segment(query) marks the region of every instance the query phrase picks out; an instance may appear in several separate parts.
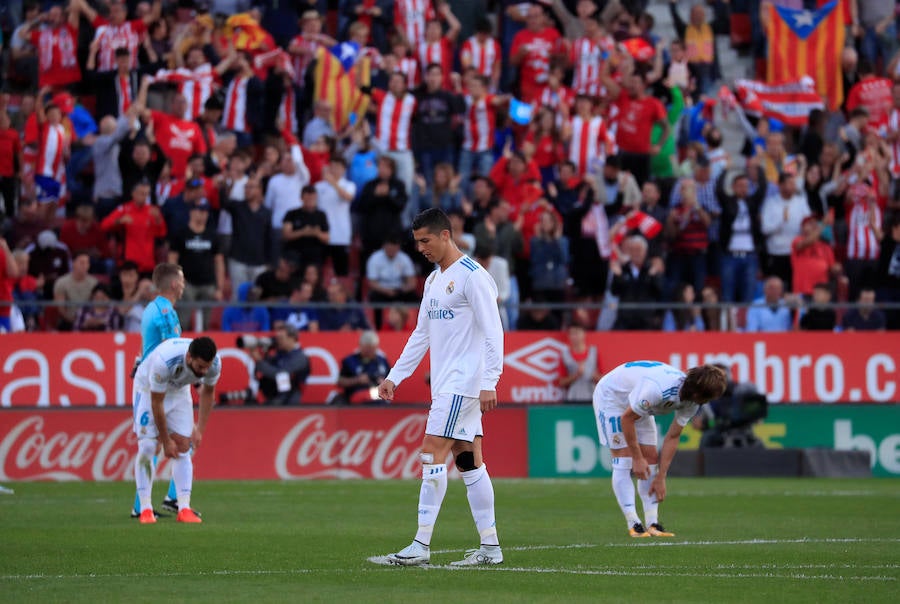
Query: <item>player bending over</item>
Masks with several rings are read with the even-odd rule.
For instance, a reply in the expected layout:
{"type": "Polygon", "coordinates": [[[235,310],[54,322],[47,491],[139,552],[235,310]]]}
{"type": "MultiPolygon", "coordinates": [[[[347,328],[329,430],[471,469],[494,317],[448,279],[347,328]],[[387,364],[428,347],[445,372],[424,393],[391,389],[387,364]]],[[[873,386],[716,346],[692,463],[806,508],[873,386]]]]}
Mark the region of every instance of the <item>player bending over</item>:
{"type": "Polygon", "coordinates": [[[148,357],[142,361],[135,376],[133,394],[134,430],[138,440],[138,454],[135,461],[135,480],[141,509],[140,520],[141,524],[157,522],[151,504],[151,496],[154,467],[152,461],[159,444],[166,457],[173,459],[173,478],[177,489],[178,522],[200,523],[201,519],[190,508],[193,474],[191,448],[199,446],[215,399],[215,386],[221,374],[221,363],[214,341],[207,336],[194,339],[174,338],[160,343],[148,357]],[[195,426],[190,385],[200,382],[198,422],[195,426]]]}
{"type": "Polygon", "coordinates": [[[726,375],[721,369],[709,364],[691,368],[686,374],[672,366],[658,361],[633,361],[618,366],[603,377],[594,390],[593,405],[600,443],[610,449],[612,457],[612,487],[632,537],[672,537],[675,533],[667,532],[659,521],[658,505],[666,496],[665,478],[676,451],[681,433],[702,404],[721,397],[727,385],[726,375]],[[664,438],[661,451],[657,451],[658,433],[654,417],[675,411],[675,416],[664,438]],[[633,477],[637,477],[645,523],[641,523],[636,511],[633,477]]]}

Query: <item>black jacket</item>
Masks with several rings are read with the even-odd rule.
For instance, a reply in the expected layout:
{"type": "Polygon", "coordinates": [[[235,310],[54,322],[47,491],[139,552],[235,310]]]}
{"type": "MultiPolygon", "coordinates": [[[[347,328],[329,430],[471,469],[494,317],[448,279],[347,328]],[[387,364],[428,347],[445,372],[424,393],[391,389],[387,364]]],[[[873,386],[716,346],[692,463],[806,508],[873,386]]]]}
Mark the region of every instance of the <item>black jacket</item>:
{"type": "MultiPolygon", "coordinates": [[[[720,244],[723,252],[727,253],[729,244],[732,236],[733,224],[738,214],[738,198],[726,192],[725,187],[726,171],[723,171],[716,182],[716,196],[721,207],[720,224],[720,244]]],[[[758,166],[757,171],[758,176],[757,180],[758,184],[757,191],[745,200],[750,214],[752,235],[755,247],[757,251],[764,249],[765,239],[761,230],[761,216],[760,212],[767,190],[767,181],[763,169],[758,166]]]]}

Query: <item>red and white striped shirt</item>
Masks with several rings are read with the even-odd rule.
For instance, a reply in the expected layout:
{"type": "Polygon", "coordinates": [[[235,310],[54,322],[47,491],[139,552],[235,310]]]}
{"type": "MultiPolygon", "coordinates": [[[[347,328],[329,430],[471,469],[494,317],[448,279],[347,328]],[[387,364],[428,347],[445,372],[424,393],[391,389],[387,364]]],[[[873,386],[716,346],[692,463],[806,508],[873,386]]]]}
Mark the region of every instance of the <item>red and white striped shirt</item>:
{"type": "MultiPolygon", "coordinates": [[[[889,167],[892,176],[896,178],[900,177],[900,138],[890,144],[891,150],[891,154],[889,167]]],[[[889,114],[887,126],[888,132],[895,133],[900,133],[900,109],[894,107],[889,114]]]]}
{"type": "Polygon", "coordinates": [[[316,55],[316,52],[319,47],[324,45],[317,40],[310,39],[299,34],[291,40],[289,47],[291,49],[304,50],[304,54],[292,54],[292,60],[295,82],[303,86],[306,70],[316,55]]]}
{"type": "Polygon", "coordinates": [[[378,106],[376,129],[376,140],[381,149],[388,151],[408,151],[410,147],[411,124],[416,105],[415,97],[407,92],[401,99],[392,94],[386,94],[382,93],[375,96],[378,106]]]}
{"type": "Polygon", "coordinates": [[[466,107],[464,127],[464,139],[462,149],[473,152],[482,152],[491,150],[493,146],[495,123],[495,114],[492,102],[495,96],[487,95],[476,101],[468,94],[465,98],[466,107]]]}
{"type": "Polygon", "coordinates": [[[96,29],[94,39],[100,43],[97,55],[97,70],[102,71],[107,71],[115,69],[115,52],[117,48],[123,47],[128,48],[130,56],[129,69],[135,69],[138,65],[138,51],[142,38],[146,32],[146,24],[140,19],[126,21],[117,26],[110,23],[102,17],[97,17],[92,24],[96,29]]]}
{"type": "Polygon", "coordinates": [[[547,107],[555,111],[559,111],[562,105],[566,105],[569,109],[573,106],[575,94],[569,87],[561,86],[555,90],[546,85],[541,91],[537,98],[539,107],[547,107]]]}
{"type": "Polygon", "coordinates": [[[393,72],[398,72],[406,75],[407,83],[407,88],[411,89],[417,86],[420,82],[418,64],[417,60],[412,57],[404,57],[396,60],[393,72]]]}
{"type": "Polygon", "coordinates": [[[424,40],[426,22],[437,17],[431,0],[394,0],[394,26],[396,31],[404,35],[411,48],[417,48],[420,42],[424,40]]]}
{"type": "Polygon", "coordinates": [[[62,86],[81,80],[81,73],[77,58],[77,48],[78,30],[67,23],[57,28],[43,27],[30,33],[31,44],[37,49],[39,67],[38,72],[38,83],[40,87],[49,86],[62,86]]]}
{"type": "Polygon", "coordinates": [[[602,117],[594,116],[586,120],[580,116],[576,115],[571,120],[572,135],[569,144],[569,159],[577,166],[579,174],[584,174],[596,162],[604,162],[607,155],[610,151],[613,143],[602,117]]]}
{"type": "Polygon", "coordinates": [[[221,120],[222,126],[227,130],[239,132],[250,132],[250,127],[247,121],[247,94],[248,84],[250,80],[250,76],[235,76],[229,84],[226,93],[224,108],[221,120]]]}
{"type": "Polygon", "coordinates": [[[54,125],[47,123],[41,127],[39,147],[35,174],[51,178],[62,184],[65,183],[65,165],[70,143],[70,137],[62,123],[54,125]]]}
{"type": "Polygon", "coordinates": [[[868,198],[874,195],[874,190],[868,184],[856,183],[847,190],[847,222],[848,226],[847,259],[868,260],[878,260],[880,245],[870,222],[870,212],[874,212],[876,225],[880,230],[882,222],[882,213],[876,202],[869,204],[868,198]]]}
{"type": "Polygon", "coordinates": [[[178,92],[186,98],[187,108],[182,118],[186,120],[193,120],[202,113],[204,104],[216,88],[216,76],[210,64],[205,63],[192,70],[183,67],[175,70],[160,70],[155,77],[155,81],[178,82],[178,92]]]}
{"type": "Polygon", "coordinates": [[[574,75],[572,88],[579,94],[585,94],[593,96],[601,96],[604,92],[600,77],[600,71],[604,60],[604,55],[614,48],[614,42],[610,38],[604,37],[599,43],[586,36],[575,40],[572,44],[570,58],[573,64],[574,75]]]}
{"type": "Polygon", "coordinates": [[[461,50],[461,61],[464,67],[470,65],[476,68],[479,74],[490,78],[494,74],[495,68],[500,57],[500,48],[498,43],[492,38],[487,38],[484,43],[480,42],[477,36],[472,36],[463,43],[461,50]]]}
{"type": "Polygon", "coordinates": [[[418,57],[424,73],[430,64],[438,64],[442,67],[443,73],[443,88],[450,88],[450,76],[453,70],[453,44],[447,37],[442,37],[439,41],[434,43],[422,42],[419,46],[418,57]]]}

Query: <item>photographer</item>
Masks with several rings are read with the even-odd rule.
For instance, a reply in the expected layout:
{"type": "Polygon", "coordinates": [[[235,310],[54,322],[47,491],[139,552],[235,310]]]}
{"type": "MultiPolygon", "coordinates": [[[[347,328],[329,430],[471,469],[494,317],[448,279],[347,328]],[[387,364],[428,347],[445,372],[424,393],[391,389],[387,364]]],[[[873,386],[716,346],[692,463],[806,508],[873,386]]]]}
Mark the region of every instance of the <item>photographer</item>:
{"type": "Polygon", "coordinates": [[[702,406],[692,420],[693,427],[703,432],[700,448],[727,447],[762,447],[762,444],[752,431],[753,424],[767,416],[767,401],[765,395],[759,392],[753,383],[737,383],[732,378],[730,368],[717,364],[715,366],[725,371],[728,378],[726,389],[722,397],[702,406]]]}
{"type": "Polygon", "coordinates": [[[331,404],[384,403],[377,394],[377,387],[383,381],[390,369],[390,363],[379,349],[379,337],[375,331],[367,330],[360,335],[358,350],[343,359],[338,384],[343,389],[343,393],[337,395],[331,400],[331,404]]]}
{"type": "MultiPolygon", "coordinates": [[[[259,390],[263,398],[263,405],[295,405],[301,403],[301,391],[310,371],[310,362],[298,343],[298,331],[293,326],[281,325],[274,330],[274,339],[268,347],[263,345],[249,346],[248,337],[242,339],[252,358],[256,361],[254,372],[259,382],[259,390]]],[[[266,344],[263,340],[259,344],[266,344]]]]}

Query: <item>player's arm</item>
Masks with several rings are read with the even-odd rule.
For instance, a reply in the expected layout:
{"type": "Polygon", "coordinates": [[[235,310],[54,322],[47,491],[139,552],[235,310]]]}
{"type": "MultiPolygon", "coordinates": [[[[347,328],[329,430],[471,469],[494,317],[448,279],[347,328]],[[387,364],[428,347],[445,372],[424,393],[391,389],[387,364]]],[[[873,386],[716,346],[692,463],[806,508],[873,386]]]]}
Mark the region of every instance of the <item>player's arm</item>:
{"type": "Polygon", "coordinates": [[[636,413],[629,407],[621,417],[621,429],[632,458],[632,474],[639,478],[647,478],[649,475],[649,466],[641,450],[637,437],[635,423],[643,417],[636,413]]]}
{"type": "Polygon", "coordinates": [[[666,493],[666,476],[675,454],[679,443],[683,427],[678,421],[673,421],[670,426],[664,438],[660,453],[658,472],[651,485],[649,494],[656,494],[657,499],[660,503],[665,499],[666,493]]]}
{"type": "Polygon", "coordinates": [[[413,373],[428,349],[430,341],[427,312],[424,301],[420,306],[416,326],[409,338],[400,356],[387,376],[379,386],[379,397],[385,400],[392,400],[394,395],[394,388],[413,373]]]}
{"type": "Polygon", "coordinates": [[[503,331],[497,304],[497,291],[496,286],[486,271],[476,271],[471,279],[467,281],[465,294],[473,310],[473,315],[484,336],[484,371],[481,377],[480,396],[482,413],[497,407],[496,389],[503,367],[503,331]]]}
{"type": "Polygon", "coordinates": [[[198,448],[202,440],[203,435],[205,432],[210,413],[215,403],[215,385],[207,384],[202,384],[199,391],[199,405],[198,420],[192,435],[192,445],[194,449],[198,448]]]}

